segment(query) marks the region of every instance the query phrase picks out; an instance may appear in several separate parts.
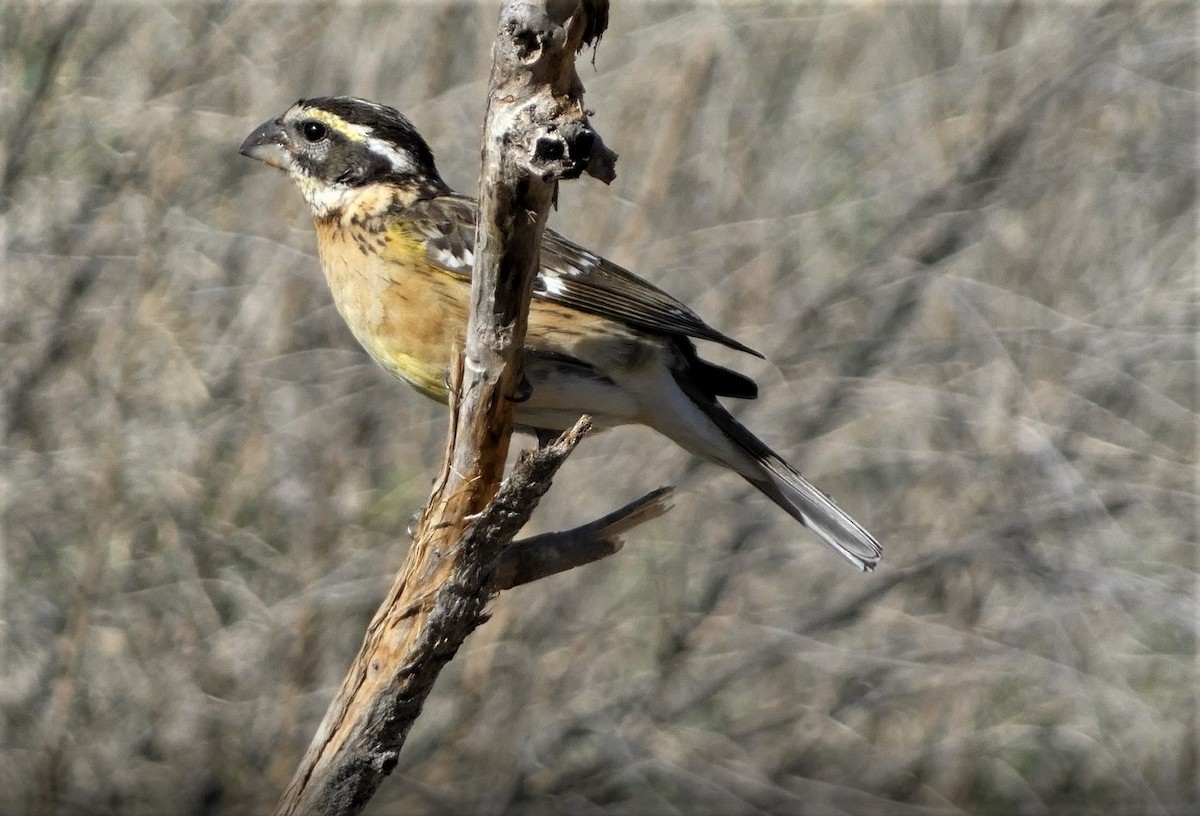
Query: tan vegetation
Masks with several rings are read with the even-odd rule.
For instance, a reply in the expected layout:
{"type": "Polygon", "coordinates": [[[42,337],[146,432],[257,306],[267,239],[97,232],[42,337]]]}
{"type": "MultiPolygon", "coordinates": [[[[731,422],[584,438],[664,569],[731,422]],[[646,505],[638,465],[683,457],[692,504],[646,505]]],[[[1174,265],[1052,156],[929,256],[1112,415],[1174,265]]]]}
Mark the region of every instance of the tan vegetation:
{"type": "MultiPolygon", "coordinates": [[[[856,574],[750,489],[639,429],[613,431],[585,441],[538,512],[538,530],[573,526],[665,482],[679,485],[675,509],[607,561],[508,592],[443,675],[372,813],[1188,813],[1198,806],[1196,611],[1196,16],[1188,4],[617,4],[593,69],[583,66],[595,124],[621,156],[613,188],[585,181],[566,186],[552,224],[686,299],[709,321],[766,353],[768,363],[705,349],[758,378],[764,395],[740,415],[877,534],[887,553],[873,576],[856,574]]],[[[444,443],[445,411],[383,375],[356,347],[328,301],[299,194],[235,152],[249,129],[301,96],[349,92],[397,105],[417,122],[452,184],[474,189],[494,6],[469,4],[33,4],[0,5],[0,423],[0,813],[261,812],[287,781],[406,548],[408,516],[424,502],[444,443]]]]}

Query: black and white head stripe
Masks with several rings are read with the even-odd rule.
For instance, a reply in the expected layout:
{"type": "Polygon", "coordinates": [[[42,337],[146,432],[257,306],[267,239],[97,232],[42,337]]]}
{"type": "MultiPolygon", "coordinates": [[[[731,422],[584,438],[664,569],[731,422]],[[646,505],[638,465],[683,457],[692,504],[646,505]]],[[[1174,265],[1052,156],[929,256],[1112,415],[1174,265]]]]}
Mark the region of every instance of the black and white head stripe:
{"type": "Polygon", "coordinates": [[[328,128],[332,138],[341,138],[348,146],[365,149],[369,156],[360,156],[356,165],[357,171],[335,180],[351,184],[378,180],[379,175],[438,177],[433,152],[408,119],[393,108],[366,100],[350,97],[321,97],[299,101],[284,117],[301,125],[307,122],[316,122],[328,128]]]}

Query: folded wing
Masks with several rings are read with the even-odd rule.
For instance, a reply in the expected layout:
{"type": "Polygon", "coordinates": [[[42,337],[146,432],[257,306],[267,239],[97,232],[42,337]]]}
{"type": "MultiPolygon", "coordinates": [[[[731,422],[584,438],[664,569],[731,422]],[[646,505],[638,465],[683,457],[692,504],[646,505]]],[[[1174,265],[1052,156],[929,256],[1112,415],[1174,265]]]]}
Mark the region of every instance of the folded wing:
{"type": "MultiPolygon", "coordinates": [[[[534,296],[657,333],[683,336],[712,341],[760,357],[760,353],[710,326],[688,307],[670,295],[630,272],[550,230],[546,230],[541,253],[541,268],[534,285],[534,296]]],[[[475,200],[464,196],[445,195],[421,201],[406,209],[405,220],[418,230],[426,243],[428,260],[452,274],[470,278],[474,258],[475,200]]]]}

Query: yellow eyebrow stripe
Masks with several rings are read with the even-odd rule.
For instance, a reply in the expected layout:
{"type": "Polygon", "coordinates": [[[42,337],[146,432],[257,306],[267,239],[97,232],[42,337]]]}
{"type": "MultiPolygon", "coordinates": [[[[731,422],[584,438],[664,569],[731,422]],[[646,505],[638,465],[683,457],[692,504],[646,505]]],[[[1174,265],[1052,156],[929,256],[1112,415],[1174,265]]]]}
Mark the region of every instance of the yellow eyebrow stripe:
{"type": "Polygon", "coordinates": [[[303,111],[303,118],[320,122],[332,130],[354,141],[365,141],[371,133],[371,129],[361,125],[351,124],[340,117],[318,108],[311,108],[303,111]]]}

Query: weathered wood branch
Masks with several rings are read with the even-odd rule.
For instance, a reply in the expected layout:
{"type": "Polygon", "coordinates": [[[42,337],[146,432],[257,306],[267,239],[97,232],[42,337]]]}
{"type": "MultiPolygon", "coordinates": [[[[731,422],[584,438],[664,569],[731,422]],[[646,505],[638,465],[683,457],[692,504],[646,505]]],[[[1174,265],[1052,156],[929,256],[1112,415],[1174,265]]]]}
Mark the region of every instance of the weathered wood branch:
{"type": "Polygon", "coordinates": [[[530,539],[508,555],[510,543],[549,486],[551,477],[591,424],[585,418],[550,447],[520,457],[509,479],[500,485],[512,430],[514,403],[522,393],[521,360],[529,302],[544,226],[560,180],[587,172],[608,181],[616,158],[590,128],[582,103],[582,87],[574,67],[574,54],[601,35],[607,20],[607,0],[508,0],[501,13],[489,86],[471,309],[462,358],[454,373],[451,404],[453,414],[445,460],[406,561],[369,626],[363,644],[276,810],[276,814],[358,814],[399,759],[397,755],[441,668],[451,659],[467,635],[486,618],[486,604],[497,591],[603,557],[619,548],[618,533],[666,510],[661,490],[574,532],[530,539]]]}
{"type": "Polygon", "coordinates": [[[674,490],[670,486],[661,487],[601,518],[570,530],[543,534],[515,542],[502,553],[493,581],[495,591],[508,589],[568,570],[614,554],[623,547],[622,533],[649,520],[660,517],[669,509],[668,499],[674,490]]]}

